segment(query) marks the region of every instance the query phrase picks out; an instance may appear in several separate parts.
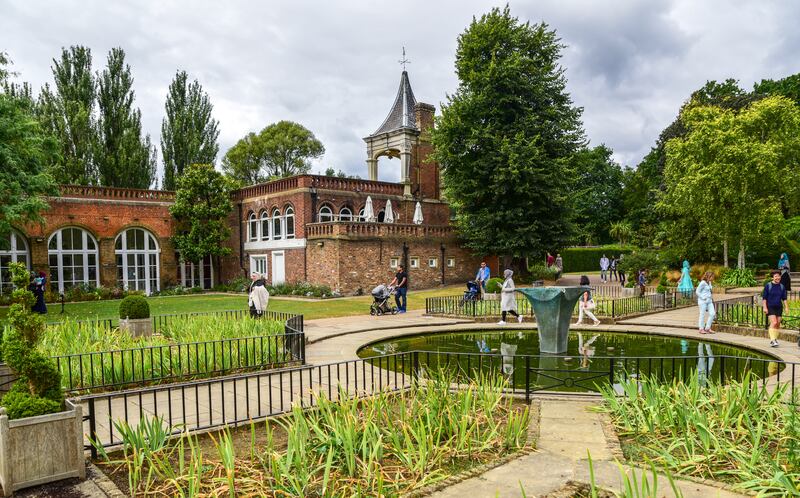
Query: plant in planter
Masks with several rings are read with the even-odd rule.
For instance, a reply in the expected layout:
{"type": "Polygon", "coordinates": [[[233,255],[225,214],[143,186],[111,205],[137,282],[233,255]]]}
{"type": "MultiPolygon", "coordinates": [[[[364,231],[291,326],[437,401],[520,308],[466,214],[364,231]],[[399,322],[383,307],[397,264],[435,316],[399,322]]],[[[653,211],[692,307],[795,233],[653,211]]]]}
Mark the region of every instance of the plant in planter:
{"type": "Polygon", "coordinates": [[[484,298],[488,300],[495,300],[499,299],[499,294],[501,290],[504,279],[498,277],[494,277],[489,279],[486,283],[486,289],[485,293],[484,298]]]}
{"type": "Polygon", "coordinates": [[[28,289],[29,275],[24,264],[12,263],[9,268],[15,289],[12,293],[12,303],[8,312],[9,327],[3,335],[2,344],[3,359],[18,378],[9,392],[0,399],[0,482],[4,494],[9,495],[19,489],[73,477],[85,478],[85,463],[83,455],[83,425],[82,408],[65,400],[61,387],[61,375],[51,358],[36,349],[45,329],[45,322],[42,316],[31,311],[35,298],[28,289]],[[19,462],[33,462],[29,465],[19,465],[19,462]]]}
{"type": "Polygon", "coordinates": [[[135,337],[152,334],[152,323],[150,320],[150,311],[149,304],[144,296],[138,295],[132,295],[124,298],[120,303],[119,309],[120,325],[120,329],[128,332],[135,337]]]}

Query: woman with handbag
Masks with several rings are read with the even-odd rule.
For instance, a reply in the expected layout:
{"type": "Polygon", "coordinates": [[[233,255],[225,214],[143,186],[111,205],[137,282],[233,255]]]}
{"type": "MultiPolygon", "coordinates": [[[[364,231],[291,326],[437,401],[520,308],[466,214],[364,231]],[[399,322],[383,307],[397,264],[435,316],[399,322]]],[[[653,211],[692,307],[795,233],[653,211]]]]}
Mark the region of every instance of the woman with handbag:
{"type": "MultiPolygon", "coordinates": [[[[580,298],[579,303],[579,318],[575,325],[582,325],[584,314],[593,320],[594,326],[598,326],[601,323],[591,311],[596,307],[592,297],[591,290],[587,289],[580,298]]],[[[580,279],[580,285],[589,287],[590,283],[588,276],[584,275],[580,279]]]]}

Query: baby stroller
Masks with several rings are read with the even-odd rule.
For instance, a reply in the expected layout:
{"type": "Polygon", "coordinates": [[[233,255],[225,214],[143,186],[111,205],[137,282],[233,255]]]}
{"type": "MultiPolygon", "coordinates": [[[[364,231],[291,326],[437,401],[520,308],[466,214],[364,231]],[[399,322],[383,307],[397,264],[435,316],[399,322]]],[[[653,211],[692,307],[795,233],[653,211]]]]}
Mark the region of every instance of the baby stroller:
{"type": "Polygon", "coordinates": [[[467,290],[465,291],[461,301],[462,306],[468,302],[473,302],[479,300],[481,295],[480,292],[480,288],[477,282],[471,280],[466,283],[467,290]]]}
{"type": "Polygon", "coordinates": [[[373,289],[371,293],[374,299],[374,300],[370,307],[370,315],[375,316],[375,315],[380,316],[386,314],[398,314],[398,308],[389,304],[389,300],[394,292],[394,287],[381,284],[373,289]]]}

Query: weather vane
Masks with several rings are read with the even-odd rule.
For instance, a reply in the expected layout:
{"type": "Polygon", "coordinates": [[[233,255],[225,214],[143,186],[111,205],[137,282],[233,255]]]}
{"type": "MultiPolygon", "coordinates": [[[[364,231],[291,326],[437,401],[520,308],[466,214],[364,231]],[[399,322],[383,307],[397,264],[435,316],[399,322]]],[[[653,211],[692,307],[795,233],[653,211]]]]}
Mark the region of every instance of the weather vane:
{"type": "Polygon", "coordinates": [[[402,52],[402,60],[398,61],[403,67],[403,71],[406,71],[406,64],[411,63],[411,61],[407,59],[406,60],[406,55],[405,48],[403,45],[402,52]]]}

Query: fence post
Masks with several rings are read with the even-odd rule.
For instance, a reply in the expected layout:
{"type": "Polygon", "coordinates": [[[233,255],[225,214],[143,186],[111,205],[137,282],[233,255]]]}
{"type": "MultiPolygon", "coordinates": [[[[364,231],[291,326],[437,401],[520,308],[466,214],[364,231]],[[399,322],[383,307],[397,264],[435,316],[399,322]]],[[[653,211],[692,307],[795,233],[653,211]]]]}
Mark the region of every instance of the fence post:
{"type": "Polygon", "coordinates": [[[525,355],[525,394],[526,404],[530,403],[530,357],[529,355],[525,355]]]}
{"type": "MultiPolygon", "coordinates": [[[[96,416],[95,409],[94,398],[89,398],[88,402],[89,414],[89,434],[92,439],[96,438],[96,416]]],[[[92,460],[96,460],[98,458],[98,454],[97,449],[94,444],[91,444],[90,454],[92,460]]]]}
{"type": "Polygon", "coordinates": [[[609,382],[611,387],[613,388],[614,382],[614,357],[610,358],[609,369],[609,382]]]}
{"type": "Polygon", "coordinates": [[[720,383],[721,385],[725,385],[725,356],[721,356],[720,361],[720,383]]]}
{"type": "Polygon", "coordinates": [[[418,370],[419,366],[418,359],[418,351],[413,351],[412,354],[412,380],[417,380],[418,378],[418,370]]]}
{"type": "Polygon", "coordinates": [[[615,312],[615,305],[616,299],[612,299],[612,306],[611,313],[612,319],[616,317],[615,312]]]}

